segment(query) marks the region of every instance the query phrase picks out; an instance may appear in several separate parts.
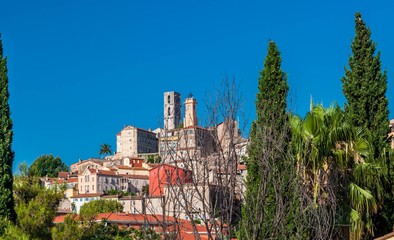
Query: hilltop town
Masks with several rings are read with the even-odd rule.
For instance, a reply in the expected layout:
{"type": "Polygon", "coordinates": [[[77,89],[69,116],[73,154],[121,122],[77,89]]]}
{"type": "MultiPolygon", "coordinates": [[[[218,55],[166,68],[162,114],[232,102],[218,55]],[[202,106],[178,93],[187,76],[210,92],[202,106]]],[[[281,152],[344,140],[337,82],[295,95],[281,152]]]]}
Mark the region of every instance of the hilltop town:
{"type": "Polygon", "coordinates": [[[239,211],[240,204],[245,187],[246,167],[243,163],[243,158],[246,154],[247,139],[243,138],[238,127],[238,122],[233,119],[228,118],[217,124],[207,127],[198,126],[197,101],[190,93],[181,105],[181,95],[176,92],[165,92],[163,102],[164,119],[162,128],[158,128],[152,131],[132,126],[125,126],[116,135],[116,151],[112,156],[107,156],[103,159],[93,158],[78,161],[70,166],[70,172],[60,172],[58,178],[51,178],[45,177],[41,179],[45,187],[52,188],[62,184],[66,184],[65,198],[57,211],[61,213],[56,221],[65,214],[73,212],[78,213],[83,205],[90,201],[102,199],[115,200],[123,204],[123,213],[134,214],[163,215],[177,219],[201,221],[212,221],[216,218],[215,214],[219,212],[224,216],[231,216],[232,212],[239,211]],[[182,118],[182,109],[184,109],[183,122],[182,118]]]}

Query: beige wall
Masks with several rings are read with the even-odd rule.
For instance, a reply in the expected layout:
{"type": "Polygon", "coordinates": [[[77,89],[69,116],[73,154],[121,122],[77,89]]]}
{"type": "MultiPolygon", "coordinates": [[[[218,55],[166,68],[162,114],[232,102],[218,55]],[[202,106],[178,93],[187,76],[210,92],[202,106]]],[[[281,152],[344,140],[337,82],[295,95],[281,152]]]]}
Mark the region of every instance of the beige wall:
{"type": "Polygon", "coordinates": [[[155,133],[141,129],[131,126],[126,126],[117,136],[117,147],[116,158],[131,157],[138,157],[138,153],[154,153],[158,151],[158,142],[155,133]]]}

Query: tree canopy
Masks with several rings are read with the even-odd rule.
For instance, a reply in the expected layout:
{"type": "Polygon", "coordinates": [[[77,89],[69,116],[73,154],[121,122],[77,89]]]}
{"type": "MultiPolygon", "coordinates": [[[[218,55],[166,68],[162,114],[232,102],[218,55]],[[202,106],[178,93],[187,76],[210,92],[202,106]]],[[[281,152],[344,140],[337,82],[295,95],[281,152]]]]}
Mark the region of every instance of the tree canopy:
{"type": "Polygon", "coordinates": [[[108,144],[103,144],[100,146],[99,155],[108,155],[112,154],[112,149],[110,145],[108,144]]]}
{"type": "Polygon", "coordinates": [[[37,158],[29,168],[28,173],[29,176],[33,176],[42,177],[46,176],[51,177],[57,177],[59,172],[67,172],[68,168],[66,164],[59,158],[61,157],[54,157],[54,156],[50,154],[51,155],[43,155],[37,158]]]}
{"type": "Polygon", "coordinates": [[[82,205],[82,206],[80,210],[80,214],[83,219],[90,219],[94,218],[97,214],[101,213],[116,212],[122,212],[123,208],[122,204],[116,201],[112,200],[104,200],[100,199],[100,200],[91,201],[82,205]]]}

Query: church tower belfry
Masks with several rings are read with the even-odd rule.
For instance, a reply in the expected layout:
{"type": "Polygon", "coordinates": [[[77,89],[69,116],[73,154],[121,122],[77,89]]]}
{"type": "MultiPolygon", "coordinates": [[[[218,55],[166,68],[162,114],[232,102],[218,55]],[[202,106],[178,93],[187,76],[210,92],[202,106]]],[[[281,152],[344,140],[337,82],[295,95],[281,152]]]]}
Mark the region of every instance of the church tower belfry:
{"type": "Polygon", "coordinates": [[[168,130],[172,130],[179,126],[180,124],[181,116],[181,112],[180,95],[179,93],[172,91],[174,92],[165,92],[164,95],[164,129],[168,130]]]}
{"type": "Polygon", "coordinates": [[[190,92],[189,97],[185,99],[185,108],[184,125],[185,129],[187,127],[194,126],[198,126],[198,122],[196,110],[197,101],[196,100],[190,92]]]}

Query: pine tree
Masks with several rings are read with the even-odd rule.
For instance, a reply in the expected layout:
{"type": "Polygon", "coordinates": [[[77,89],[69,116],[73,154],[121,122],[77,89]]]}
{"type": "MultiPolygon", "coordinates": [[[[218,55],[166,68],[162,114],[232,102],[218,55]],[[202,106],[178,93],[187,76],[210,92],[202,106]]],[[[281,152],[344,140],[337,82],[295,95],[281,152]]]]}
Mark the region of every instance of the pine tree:
{"type": "Polygon", "coordinates": [[[13,190],[13,181],[12,170],[14,155],[14,153],[11,148],[12,140],[13,136],[12,125],[12,121],[10,117],[10,110],[8,102],[9,95],[8,88],[7,65],[7,59],[3,57],[3,51],[1,37],[0,40],[0,217],[5,217],[12,221],[15,221],[16,215],[14,208],[14,202],[12,188],[13,190]]]}
{"type": "Polygon", "coordinates": [[[353,55],[349,57],[349,69],[345,67],[345,75],[342,79],[343,87],[343,92],[347,100],[347,104],[345,104],[345,110],[349,117],[350,122],[357,127],[362,127],[366,132],[374,148],[374,156],[379,158],[383,149],[388,147],[386,139],[389,131],[388,106],[388,99],[386,98],[387,82],[386,72],[382,72],[381,68],[380,53],[375,54],[376,44],[371,39],[371,32],[362,19],[360,13],[355,13],[355,28],[356,34],[351,46],[353,55]]]}
{"type": "Polygon", "coordinates": [[[240,239],[291,239],[294,232],[294,210],[297,204],[289,204],[293,200],[295,195],[294,186],[295,175],[294,164],[287,156],[287,148],[289,140],[289,130],[286,99],[288,91],[287,79],[286,75],[281,69],[281,58],[280,53],[275,43],[270,41],[268,47],[268,52],[264,64],[264,68],[260,73],[258,84],[259,92],[257,93],[256,106],[257,119],[252,124],[250,139],[250,144],[248,148],[248,158],[245,159],[247,167],[246,191],[244,205],[242,211],[242,219],[240,225],[240,239]]]}

